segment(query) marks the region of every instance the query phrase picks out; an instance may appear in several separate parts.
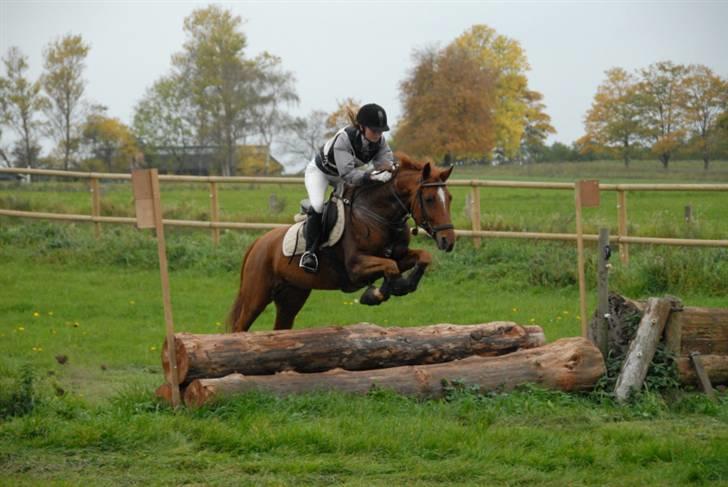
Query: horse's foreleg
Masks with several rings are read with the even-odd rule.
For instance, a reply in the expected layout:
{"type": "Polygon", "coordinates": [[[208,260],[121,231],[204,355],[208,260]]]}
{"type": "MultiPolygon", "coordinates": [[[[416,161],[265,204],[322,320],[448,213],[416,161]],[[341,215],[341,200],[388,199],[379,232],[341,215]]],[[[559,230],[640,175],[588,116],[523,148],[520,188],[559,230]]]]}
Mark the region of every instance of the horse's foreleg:
{"type": "MultiPolygon", "coordinates": [[[[352,280],[357,281],[366,281],[368,277],[377,274],[384,274],[385,281],[395,279],[401,276],[399,268],[395,260],[374,256],[360,255],[350,263],[349,269],[352,280]]],[[[377,305],[387,300],[390,296],[390,294],[384,285],[379,288],[371,286],[365,292],[360,299],[361,304],[373,305],[377,305]]]]}
{"type": "Polygon", "coordinates": [[[424,250],[416,249],[409,249],[407,254],[397,262],[399,269],[403,272],[414,267],[414,269],[405,277],[401,276],[390,281],[386,280],[382,286],[387,291],[391,294],[397,296],[401,296],[415,291],[426,269],[431,262],[432,258],[430,253],[424,250]]]}

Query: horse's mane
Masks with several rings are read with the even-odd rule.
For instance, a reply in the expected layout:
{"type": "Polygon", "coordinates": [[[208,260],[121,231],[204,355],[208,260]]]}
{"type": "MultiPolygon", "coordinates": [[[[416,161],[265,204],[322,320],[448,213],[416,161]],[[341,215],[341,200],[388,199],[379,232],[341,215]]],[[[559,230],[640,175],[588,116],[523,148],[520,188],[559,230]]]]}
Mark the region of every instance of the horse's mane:
{"type": "Polygon", "coordinates": [[[404,170],[420,171],[424,168],[424,163],[418,162],[414,160],[408,155],[402,152],[395,152],[395,160],[398,161],[400,168],[404,170]]]}

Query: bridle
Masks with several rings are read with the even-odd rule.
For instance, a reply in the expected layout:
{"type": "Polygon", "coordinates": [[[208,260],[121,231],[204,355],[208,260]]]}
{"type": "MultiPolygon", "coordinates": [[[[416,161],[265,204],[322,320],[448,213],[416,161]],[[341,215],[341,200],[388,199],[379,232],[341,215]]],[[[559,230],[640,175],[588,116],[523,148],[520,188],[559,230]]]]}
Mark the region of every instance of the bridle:
{"type": "MultiPolygon", "coordinates": [[[[417,200],[419,204],[422,221],[418,223],[414,216],[414,211],[412,211],[412,217],[418,227],[423,228],[431,238],[436,239],[436,234],[441,231],[453,229],[455,225],[451,224],[444,224],[432,226],[427,210],[424,204],[423,188],[432,187],[445,187],[446,183],[442,181],[427,183],[420,181],[415,200],[417,200]]],[[[417,231],[417,227],[415,227],[412,232],[416,235],[417,231]]],[[[399,197],[395,195],[398,201],[399,197]]]]}
{"type": "Polygon", "coordinates": [[[411,217],[414,221],[416,226],[412,230],[412,234],[417,235],[419,226],[425,230],[430,237],[436,240],[436,233],[454,228],[453,224],[432,225],[424,203],[423,188],[434,187],[445,187],[446,183],[442,181],[426,183],[420,178],[417,190],[413,201],[419,205],[420,221],[418,222],[415,216],[415,208],[414,203],[411,209],[404,203],[395,190],[394,180],[400,166],[396,166],[391,180],[388,184],[392,195],[404,212],[403,217],[392,219],[387,219],[364,206],[354,205],[354,197],[349,201],[344,200],[345,204],[350,204],[353,210],[355,208],[382,225],[391,227],[400,228],[406,224],[406,220],[411,217]]]}

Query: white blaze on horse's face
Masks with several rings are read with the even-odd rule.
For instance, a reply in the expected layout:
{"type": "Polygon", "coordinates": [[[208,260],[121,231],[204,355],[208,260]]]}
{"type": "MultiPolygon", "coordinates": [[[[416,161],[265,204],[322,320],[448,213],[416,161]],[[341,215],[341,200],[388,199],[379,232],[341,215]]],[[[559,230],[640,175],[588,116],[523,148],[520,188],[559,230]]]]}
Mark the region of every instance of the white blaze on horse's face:
{"type": "Polygon", "coordinates": [[[443,208],[447,208],[446,202],[446,198],[444,189],[441,186],[437,191],[439,197],[442,203],[443,207],[443,208]]]}

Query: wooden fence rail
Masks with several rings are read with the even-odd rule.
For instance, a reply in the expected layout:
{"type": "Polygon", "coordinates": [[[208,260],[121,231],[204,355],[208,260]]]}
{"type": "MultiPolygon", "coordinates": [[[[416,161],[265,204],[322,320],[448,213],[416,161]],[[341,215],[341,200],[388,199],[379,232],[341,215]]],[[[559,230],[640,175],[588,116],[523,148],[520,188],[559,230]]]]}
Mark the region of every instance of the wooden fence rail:
{"type": "MultiPolygon", "coordinates": [[[[618,233],[610,237],[610,241],[619,245],[620,257],[625,264],[629,261],[628,244],[647,244],[707,247],[728,247],[728,240],[645,237],[627,235],[627,214],[626,193],[630,191],[721,191],[728,192],[728,184],[599,184],[600,191],[617,191],[618,233]]],[[[577,241],[577,234],[565,233],[496,231],[481,230],[480,188],[508,188],[562,190],[575,191],[575,182],[537,182],[455,179],[448,182],[450,187],[469,187],[471,191],[470,199],[471,203],[470,211],[471,229],[456,229],[457,236],[473,238],[475,245],[480,245],[480,238],[500,238],[577,241]]],[[[211,221],[178,220],[164,219],[164,225],[210,229],[213,241],[218,242],[220,229],[266,230],[286,225],[276,223],[248,223],[219,221],[218,183],[286,184],[303,185],[304,179],[299,177],[258,177],[242,176],[232,177],[210,176],[159,175],[160,182],[209,183],[211,221]]],[[[0,173],[23,174],[88,179],[90,184],[92,215],[87,215],[24,211],[0,209],[0,215],[28,218],[75,221],[94,222],[96,235],[100,235],[101,223],[134,224],[135,218],[101,216],[100,180],[131,180],[131,174],[69,171],[20,168],[0,168],[0,173]]],[[[584,234],[583,239],[589,241],[598,241],[598,234],[584,234]]]]}

